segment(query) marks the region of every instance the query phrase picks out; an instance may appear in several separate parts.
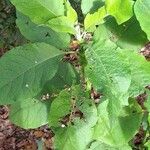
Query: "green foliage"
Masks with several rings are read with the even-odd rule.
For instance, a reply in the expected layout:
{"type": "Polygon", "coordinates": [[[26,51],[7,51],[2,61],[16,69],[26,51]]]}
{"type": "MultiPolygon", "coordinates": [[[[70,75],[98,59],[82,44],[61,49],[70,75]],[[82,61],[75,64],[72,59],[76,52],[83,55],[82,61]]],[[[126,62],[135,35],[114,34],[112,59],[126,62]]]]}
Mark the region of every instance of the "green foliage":
{"type": "Polygon", "coordinates": [[[106,2],[106,9],[109,15],[111,15],[115,17],[118,23],[119,24],[120,24],[128,20],[132,17],[133,13],[133,8],[132,10],[133,2],[134,1],[128,0],[105,0],[106,2]]]}
{"type": "Polygon", "coordinates": [[[44,125],[48,123],[48,113],[47,113],[49,109],[50,104],[48,103],[43,102],[39,99],[31,98],[27,99],[24,99],[16,103],[12,104],[11,109],[12,111],[10,113],[10,120],[16,124],[17,125],[22,127],[26,129],[31,128],[36,128],[42,125],[44,125]]]}
{"type": "Polygon", "coordinates": [[[143,32],[138,22],[135,17],[132,17],[131,19],[124,23],[120,25],[118,25],[114,18],[110,17],[108,17],[105,23],[99,26],[99,28],[105,28],[102,30],[106,30],[106,33],[105,38],[107,38],[114,42],[121,48],[125,49],[129,49],[133,50],[138,51],[142,48],[144,44],[148,42],[146,34],[143,32]]]}
{"type": "Polygon", "coordinates": [[[137,0],[135,4],[134,11],[135,9],[135,14],[137,18],[140,23],[141,26],[144,32],[145,31],[146,33],[149,40],[150,38],[150,28],[149,24],[150,22],[148,18],[149,18],[150,14],[149,10],[150,8],[150,4],[149,0],[137,0]]]}
{"type": "Polygon", "coordinates": [[[70,41],[70,37],[69,34],[65,33],[60,33],[56,32],[51,29],[50,28],[37,25],[32,22],[31,21],[29,18],[22,14],[18,12],[17,14],[17,18],[16,22],[22,34],[23,35],[29,40],[32,42],[44,42],[46,43],[54,46],[61,49],[64,48],[68,47],[70,41]]]}
{"type": "Polygon", "coordinates": [[[48,124],[54,132],[54,138],[53,145],[54,149],[61,150],[131,150],[134,146],[134,136],[142,125],[144,130],[143,140],[138,148],[148,148],[149,144],[148,140],[149,134],[150,112],[149,91],[144,88],[150,84],[150,64],[139,52],[147,43],[150,36],[149,27],[149,11],[150,1],[146,0],[139,0],[135,1],[129,0],[76,0],[72,1],[64,0],[11,0],[12,4],[17,8],[17,18],[16,23],[22,34],[28,40],[28,44],[14,48],[5,54],[0,60],[0,104],[10,104],[10,120],[17,125],[27,129],[30,128],[36,128],[42,125],[48,124]],[[147,100],[140,105],[138,105],[142,102],[136,101],[136,96],[144,92],[147,94],[147,100]]]}
{"type": "Polygon", "coordinates": [[[68,127],[62,129],[58,129],[56,132],[55,142],[54,145],[55,143],[55,147],[56,149],[67,150],[81,150],[86,149],[86,148],[88,144],[91,140],[92,139],[93,129],[89,126],[85,123],[87,122],[81,121],[77,119],[77,120],[74,121],[74,125],[72,125],[68,127]]]}
{"type": "Polygon", "coordinates": [[[103,5],[103,0],[82,0],[81,6],[82,10],[83,13],[86,14],[89,12],[93,12],[97,10],[97,9],[103,5]]]}
{"type": "Polygon", "coordinates": [[[98,11],[93,14],[87,14],[87,15],[84,21],[85,29],[87,29],[92,26],[99,25],[99,24],[104,22],[103,19],[104,18],[106,14],[105,7],[100,7],[102,8],[98,9],[98,11]]]}
{"type": "Polygon", "coordinates": [[[59,16],[63,16],[65,11],[65,8],[63,4],[64,1],[62,0],[53,0],[51,4],[49,1],[50,0],[44,0],[46,1],[40,0],[32,0],[34,1],[26,0],[22,0],[20,1],[16,0],[12,0],[10,1],[14,4],[17,9],[18,10],[27,16],[31,17],[30,18],[33,22],[42,25],[40,24],[44,24],[49,20],[53,18],[57,18],[59,16]],[[58,4],[59,2],[59,6],[58,4]]]}
{"type": "Polygon", "coordinates": [[[117,147],[113,147],[104,143],[98,141],[94,141],[96,142],[93,142],[88,150],[131,150],[131,147],[127,146],[129,145],[124,145],[120,147],[115,148],[117,147]]]}
{"type": "Polygon", "coordinates": [[[60,51],[54,47],[43,43],[37,43],[33,44],[28,44],[21,47],[18,47],[12,50],[2,57],[0,61],[0,78],[1,76],[0,85],[0,95],[1,103],[5,104],[9,104],[14,102],[18,100],[29,98],[33,96],[36,96],[42,89],[46,82],[54,77],[57,71],[59,63],[60,62],[62,58],[64,53],[60,51]]]}
{"type": "Polygon", "coordinates": [[[110,125],[109,121],[109,117],[107,109],[108,103],[108,101],[104,101],[98,108],[99,114],[99,118],[97,123],[94,129],[94,139],[100,140],[101,141],[109,145],[116,147],[121,147],[127,144],[130,139],[134,136],[137,131],[137,130],[140,125],[142,116],[142,112],[141,109],[137,108],[131,104],[130,105],[125,107],[126,108],[122,108],[123,112],[119,112],[121,113],[117,116],[116,116],[114,121],[112,125],[110,125]],[[133,112],[134,110],[134,114],[133,112]]]}
{"type": "Polygon", "coordinates": [[[71,96],[68,92],[67,89],[66,91],[62,91],[56,99],[52,102],[49,116],[49,122],[50,126],[61,126],[61,117],[65,116],[70,113],[71,109],[71,105],[72,101],[71,100],[71,96]]]}

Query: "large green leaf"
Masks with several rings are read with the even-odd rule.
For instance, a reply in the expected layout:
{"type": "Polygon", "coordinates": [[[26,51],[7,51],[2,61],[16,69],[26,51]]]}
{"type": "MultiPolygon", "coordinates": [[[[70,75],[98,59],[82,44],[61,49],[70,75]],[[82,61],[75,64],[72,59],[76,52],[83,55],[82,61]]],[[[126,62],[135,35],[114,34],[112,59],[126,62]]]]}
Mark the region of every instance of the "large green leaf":
{"type": "Polygon", "coordinates": [[[82,0],[81,6],[82,10],[83,13],[86,14],[90,12],[94,12],[95,11],[99,8],[104,4],[103,1],[104,0],[82,0]]]}
{"type": "Polygon", "coordinates": [[[103,30],[106,30],[106,35],[102,35],[107,39],[109,39],[114,42],[120,47],[124,49],[129,49],[137,51],[139,51],[148,41],[146,34],[143,32],[138,22],[135,17],[133,17],[128,21],[120,25],[117,24],[114,18],[108,17],[106,20],[105,24],[99,26],[99,28],[103,28],[103,30]]]}
{"type": "Polygon", "coordinates": [[[135,7],[134,8],[135,14],[137,18],[140,23],[140,24],[142,28],[144,32],[145,31],[147,35],[149,40],[150,40],[150,27],[149,23],[150,25],[150,20],[148,19],[150,16],[150,10],[149,12],[150,8],[150,1],[148,0],[137,0],[135,4],[135,7]]]}
{"type": "Polygon", "coordinates": [[[49,20],[58,16],[60,16],[64,15],[64,9],[63,0],[31,0],[33,1],[27,0],[11,0],[11,1],[15,6],[17,9],[18,10],[27,16],[35,23],[40,24],[44,24],[49,20]]]}
{"type": "Polygon", "coordinates": [[[117,48],[117,45],[116,45],[110,41],[108,31],[105,26],[100,26],[95,33],[94,40],[94,42],[90,48],[86,51],[87,61],[88,59],[88,64],[86,68],[86,73],[88,77],[95,87],[100,90],[108,90],[109,88],[109,93],[113,88],[115,93],[119,93],[116,91],[118,90],[122,93],[129,91],[130,96],[136,96],[144,90],[144,87],[150,83],[150,72],[148,68],[150,67],[150,63],[145,60],[145,58],[138,53],[131,50],[125,50],[117,48]]]}
{"type": "Polygon", "coordinates": [[[31,98],[27,99],[22,99],[22,100],[11,105],[11,107],[10,116],[9,116],[11,121],[15,124],[21,127],[26,129],[31,128],[35,128],[39,127],[48,123],[48,112],[50,104],[47,102],[43,102],[37,99],[31,98]]]}
{"type": "Polygon", "coordinates": [[[115,17],[117,21],[118,24],[120,24],[128,20],[132,17],[133,13],[132,7],[133,5],[133,1],[129,0],[106,0],[106,9],[109,15],[111,15],[115,17]]]}
{"type": "Polygon", "coordinates": [[[73,126],[72,124],[71,126],[60,129],[58,129],[55,133],[55,137],[54,141],[55,149],[62,150],[82,150],[86,149],[86,148],[91,140],[92,140],[93,129],[89,127],[86,123],[80,120],[76,120],[73,126]]]}
{"type": "Polygon", "coordinates": [[[127,91],[130,84],[130,71],[126,62],[124,62],[124,58],[120,55],[120,50],[114,43],[109,40],[105,40],[104,36],[103,38],[103,33],[105,36],[105,33],[102,28],[98,28],[96,32],[95,31],[94,41],[92,45],[89,49],[86,50],[86,56],[88,63],[88,64],[85,69],[86,75],[92,83],[94,87],[98,90],[100,90],[103,92],[109,91],[109,93],[113,87],[114,89],[114,85],[118,85],[116,87],[117,89],[119,84],[120,85],[125,84],[121,87],[119,86],[120,90],[125,92],[126,91],[127,91]]]}
{"type": "Polygon", "coordinates": [[[104,143],[103,143],[99,141],[94,141],[96,142],[93,142],[88,150],[132,150],[130,146],[126,145],[124,145],[120,147],[113,147],[104,143]]]}
{"type": "Polygon", "coordinates": [[[41,43],[38,43],[34,44],[28,44],[21,47],[18,47],[10,51],[0,59],[0,103],[2,104],[6,104],[11,103],[14,101],[20,100],[28,98],[31,98],[31,96],[34,96],[40,92],[44,85],[47,81],[53,78],[57,71],[59,63],[61,60],[63,56],[63,52],[54,47],[47,44],[41,43]]]}
{"type": "Polygon", "coordinates": [[[107,100],[103,102],[98,106],[99,115],[99,119],[96,126],[95,125],[94,139],[100,140],[102,142],[115,147],[120,147],[126,145],[133,137],[138,130],[139,129],[142,117],[142,111],[140,107],[136,108],[138,107],[132,103],[128,106],[125,107],[124,110],[120,115],[116,116],[115,120],[114,120],[113,124],[110,125],[109,120],[109,115],[107,109],[108,104],[108,100],[107,100]]]}
{"type": "Polygon", "coordinates": [[[33,42],[44,42],[46,43],[54,46],[61,49],[68,47],[68,46],[70,42],[70,36],[68,34],[64,33],[60,33],[56,32],[51,29],[50,28],[37,25],[32,22],[31,21],[29,18],[22,14],[18,12],[17,14],[17,18],[16,22],[22,34],[29,40],[33,42]]]}
{"type": "Polygon", "coordinates": [[[121,105],[127,104],[128,103],[127,98],[128,100],[128,88],[129,90],[131,80],[129,67],[127,62],[124,61],[124,57],[121,56],[121,49],[117,48],[118,47],[114,43],[109,40],[105,40],[105,36],[103,36],[103,34],[105,35],[105,30],[101,29],[103,28],[98,28],[96,32],[95,31],[94,41],[90,48],[86,50],[85,54],[87,59],[88,64],[85,68],[85,74],[92,84],[96,89],[104,94],[104,97],[109,99],[108,111],[109,111],[110,122],[113,123],[113,119],[115,119],[114,117],[118,114],[121,108],[121,105]]]}

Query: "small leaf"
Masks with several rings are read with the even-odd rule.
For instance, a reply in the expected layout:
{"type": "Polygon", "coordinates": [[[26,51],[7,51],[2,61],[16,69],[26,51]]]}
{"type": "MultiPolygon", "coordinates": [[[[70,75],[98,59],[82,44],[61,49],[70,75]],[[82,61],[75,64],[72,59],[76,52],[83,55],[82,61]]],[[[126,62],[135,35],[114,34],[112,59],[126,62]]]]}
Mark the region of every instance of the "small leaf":
{"type": "Polygon", "coordinates": [[[132,17],[133,13],[132,6],[133,6],[133,2],[130,0],[106,0],[106,9],[109,15],[110,15],[114,16],[117,21],[118,24],[122,24],[124,22],[128,20],[132,17]]]}
{"type": "Polygon", "coordinates": [[[70,113],[71,105],[72,101],[71,100],[71,94],[67,92],[69,91],[65,90],[63,91],[62,91],[56,99],[55,98],[53,102],[52,102],[49,114],[49,125],[52,126],[56,126],[54,127],[61,126],[61,124],[60,120],[68,114],[70,113]]]}
{"type": "Polygon", "coordinates": [[[134,7],[135,14],[137,18],[137,19],[139,22],[141,26],[141,27],[143,30],[147,35],[149,40],[150,40],[150,20],[148,19],[150,16],[150,10],[149,12],[150,8],[150,1],[148,0],[137,0],[134,7]]]}
{"type": "Polygon", "coordinates": [[[30,99],[24,99],[18,102],[11,105],[11,107],[10,116],[9,116],[11,121],[15,124],[23,128],[27,129],[31,128],[35,128],[39,127],[48,123],[48,113],[47,113],[49,109],[50,104],[48,102],[46,103],[40,101],[40,100],[32,98],[33,99],[29,98],[30,99]]]}
{"type": "Polygon", "coordinates": [[[54,47],[44,43],[37,43],[35,44],[28,44],[21,47],[18,47],[13,49],[4,55],[0,60],[0,103],[3,104],[9,104],[19,100],[26,99],[30,98],[38,94],[42,89],[47,81],[53,78],[57,72],[58,66],[64,54],[63,52],[54,47]]]}
{"type": "Polygon", "coordinates": [[[99,7],[98,11],[92,14],[88,13],[84,21],[85,28],[86,30],[92,26],[98,25],[104,22],[103,20],[106,15],[105,7],[104,6],[100,8],[99,7]]]}
{"type": "Polygon", "coordinates": [[[79,105],[78,107],[83,114],[85,122],[87,122],[85,123],[91,127],[93,127],[96,123],[98,119],[97,109],[95,105],[96,104],[93,104],[91,100],[87,100],[85,99],[84,98],[83,103],[80,107],[79,105]]]}

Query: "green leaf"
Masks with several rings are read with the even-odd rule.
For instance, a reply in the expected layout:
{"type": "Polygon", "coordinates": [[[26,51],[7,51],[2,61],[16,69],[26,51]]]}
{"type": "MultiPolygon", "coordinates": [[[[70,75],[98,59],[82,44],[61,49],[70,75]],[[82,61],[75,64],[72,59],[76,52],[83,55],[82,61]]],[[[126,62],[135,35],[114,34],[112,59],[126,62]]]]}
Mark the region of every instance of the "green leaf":
{"type": "Polygon", "coordinates": [[[105,29],[104,32],[102,28],[98,28],[95,33],[94,38],[93,44],[87,49],[85,53],[87,60],[87,65],[85,68],[85,75],[92,84],[95,89],[104,94],[105,99],[109,99],[108,111],[109,111],[110,122],[114,123],[113,122],[114,117],[118,114],[121,108],[121,105],[124,105],[128,103],[127,98],[128,100],[128,90],[130,86],[131,80],[129,67],[128,63],[124,61],[124,57],[121,56],[121,49],[117,48],[117,47],[114,43],[109,40],[105,40],[104,36],[103,38],[103,33],[105,36],[105,29]]]}
{"type": "Polygon", "coordinates": [[[104,3],[103,0],[82,0],[81,5],[81,7],[83,14],[88,14],[86,13],[92,12],[92,13],[99,9],[102,5],[103,6],[104,3]]]}
{"type": "Polygon", "coordinates": [[[40,100],[32,98],[28,98],[30,99],[22,99],[22,100],[11,105],[11,107],[10,116],[9,116],[11,121],[15,124],[23,128],[27,129],[31,128],[35,128],[39,127],[48,123],[48,113],[47,113],[49,109],[49,103],[41,102],[40,100]]]}
{"type": "Polygon", "coordinates": [[[106,35],[102,35],[106,38],[104,39],[109,39],[114,42],[120,47],[123,49],[129,49],[137,51],[139,51],[148,41],[146,34],[143,32],[138,22],[135,17],[133,17],[128,21],[120,25],[117,24],[114,18],[110,17],[109,16],[106,20],[105,24],[99,26],[99,28],[103,28],[101,29],[106,30],[106,35]]]}
{"type": "Polygon", "coordinates": [[[67,18],[73,23],[75,23],[77,21],[78,17],[76,12],[72,7],[68,1],[66,2],[67,12],[67,18]]]}
{"type": "Polygon", "coordinates": [[[148,19],[150,16],[150,10],[149,12],[150,6],[150,1],[148,0],[137,0],[134,7],[134,11],[138,21],[140,22],[141,27],[143,30],[147,35],[149,40],[150,40],[150,27],[149,23],[150,25],[150,20],[148,19]]]}
{"type": "Polygon", "coordinates": [[[62,49],[68,47],[68,46],[70,42],[70,36],[66,33],[60,33],[56,32],[51,29],[47,27],[37,25],[32,22],[31,21],[29,18],[22,14],[18,12],[17,14],[17,18],[16,23],[20,30],[23,35],[24,36],[29,40],[33,42],[44,42],[46,43],[62,49]]]}
{"type": "Polygon", "coordinates": [[[148,149],[150,149],[150,141],[148,141],[145,145],[147,148],[148,149]]]}
{"type": "Polygon", "coordinates": [[[98,106],[99,115],[99,119],[96,126],[95,127],[94,135],[94,139],[98,140],[111,146],[117,147],[121,147],[127,144],[133,137],[138,130],[138,127],[139,129],[142,118],[142,110],[138,108],[138,109],[133,105],[126,106],[124,109],[125,110],[124,113],[120,113],[120,115],[116,116],[115,120],[114,120],[113,124],[110,124],[109,121],[109,115],[107,109],[108,104],[108,100],[107,100],[103,102],[98,106]]]}
{"type": "Polygon", "coordinates": [[[132,150],[130,146],[126,145],[124,145],[120,147],[113,147],[104,143],[103,143],[99,141],[94,141],[96,142],[93,142],[88,150],[132,150]]]}
{"type": "Polygon", "coordinates": [[[103,19],[106,15],[105,7],[104,6],[100,8],[99,7],[98,11],[92,14],[88,13],[85,18],[84,23],[85,28],[86,30],[92,26],[98,25],[104,22],[103,19]]]}
{"type": "Polygon", "coordinates": [[[91,127],[93,127],[96,123],[98,119],[97,109],[95,105],[96,104],[93,104],[91,100],[87,99],[84,99],[82,103],[83,104],[78,106],[79,110],[83,113],[85,122],[87,122],[85,123],[91,127]]]}
{"type": "Polygon", "coordinates": [[[150,81],[150,63],[142,56],[138,53],[134,52],[133,52],[130,50],[125,50],[123,51],[122,52],[122,56],[124,57],[124,61],[129,62],[130,66],[131,74],[131,84],[129,89],[129,93],[130,97],[135,97],[139,95],[139,94],[144,92],[146,86],[149,85],[150,81]]]}
{"type": "Polygon", "coordinates": [[[64,15],[64,9],[63,0],[51,0],[51,2],[48,0],[31,0],[33,1],[27,0],[11,0],[12,4],[22,13],[27,16],[35,23],[40,24],[44,24],[49,20],[56,17],[64,15]]]}
{"type": "Polygon", "coordinates": [[[133,1],[129,0],[106,0],[106,9],[109,15],[110,15],[114,16],[117,21],[118,24],[122,24],[124,22],[128,20],[132,17],[133,13],[132,7],[133,5],[133,1]]]}
{"type": "Polygon", "coordinates": [[[113,43],[109,40],[107,31],[108,32],[104,26],[100,26],[95,33],[94,40],[94,41],[91,47],[86,51],[86,55],[88,62],[88,64],[86,68],[86,74],[95,87],[95,88],[104,92],[104,90],[108,90],[107,95],[112,90],[116,93],[120,92],[125,94],[127,91],[131,97],[135,97],[136,96],[144,90],[144,87],[150,83],[150,73],[148,68],[150,67],[150,63],[146,61],[144,57],[140,55],[140,54],[130,50],[124,50],[120,49],[113,43]]]}
{"type": "Polygon", "coordinates": [[[55,133],[54,141],[55,149],[62,150],[82,150],[86,149],[87,146],[91,140],[92,139],[93,129],[89,127],[86,123],[80,120],[76,120],[73,126],[72,124],[71,126],[60,129],[58,129],[55,133]]]}
{"type": "Polygon", "coordinates": [[[62,118],[63,117],[64,117],[68,114],[70,113],[71,105],[72,101],[71,100],[71,95],[67,90],[63,90],[65,91],[62,91],[56,99],[55,98],[53,102],[52,102],[49,114],[49,125],[52,126],[56,126],[54,127],[61,126],[61,122],[60,122],[62,118]]]}
{"type": "Polygon", "coordinates": [[[47,44],[41,43],[37,43],[35,44],[28,44],[21,47],[19,47],[15,48],[4,55],[0,60],[0,103],[3,104],[9,104],[19,100],[30,98],[38,94],[44,86],[46,82],[54,77],[57,71],[59,63],[63,57],[64,53],[56,48],[47,44]]]}
{"type": "Polygon", "coordinates": [[[73,34],[76,32],[74,28],[74,24],[72,23],[68,17],[64,16],[59,16],[61,17],[57,17],[50,20],[45,24],[52,29],[57,32],[67,32],[73,34]]]}
{"type": "Polygon", "coordinates": [[[51,94],[56,94],[58,93],[65,88],[70,87],[74,84],[79,84],[79,75],[76,71],[74,67],[70,64],[65,62],[61,62],[59,65],[58,71],[57,72],[53,78],[54,79],[52,79],[46,83],[44,87],[42,92],[46,93],[47,92],[51,92],[51,94]]]}
{"type": "Polygon", "coordinates": [[[149,113],[150,113],[150,91],[148,90],[146,91],[147,97],[147,98],[145,102],[144,101],[144,105],[149,113]]]}
{"type": "Polygon", "coordinates": [[[87,59],[88,64],[87,65],[85,69],[85,71],[86,75],[96,89],[102,92],[102,93],[108,91],[110,94],[111,89],[118,88],[120,88],[121,92],[127,92],[128,89],[130,84],[130,71],[126,62],[124,62],[124,58],[120,55],[120,51],[121,51],[114,43],[109,40],[105,40],[103,36],[104,33],[102,28],[98,28],[95,34],[93,43],[89,49],[87,49],[85,54],[87,59]],[[124,83],[123,86],[122,84],[123,83],[124,83]],[[122,87],[120,87],[121,85],[122,85],[122,87]],[[118,87],[119,84],[120,86],[118,87]]]}

